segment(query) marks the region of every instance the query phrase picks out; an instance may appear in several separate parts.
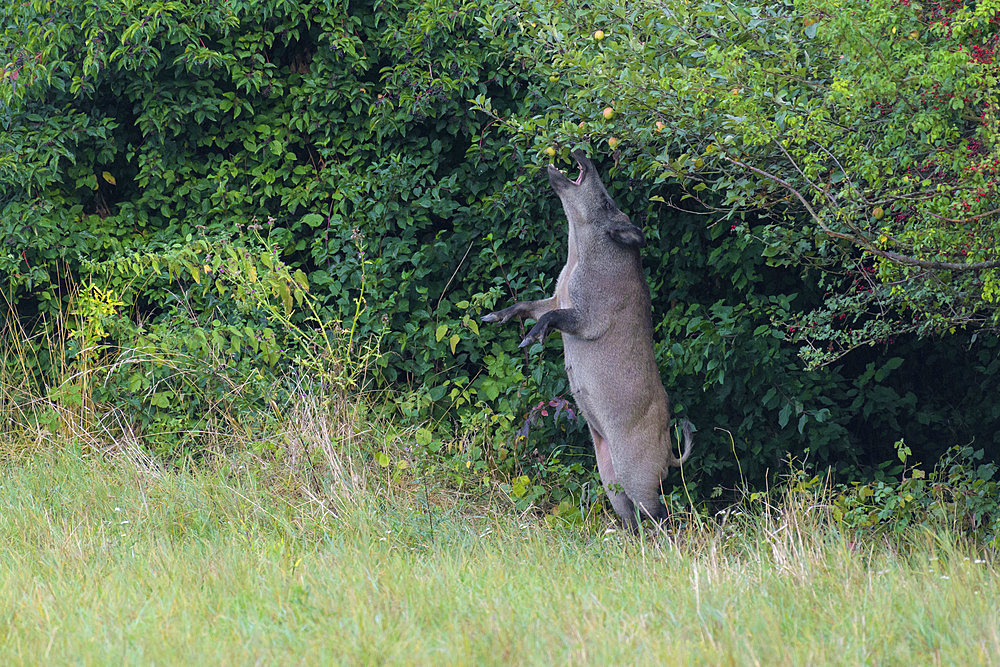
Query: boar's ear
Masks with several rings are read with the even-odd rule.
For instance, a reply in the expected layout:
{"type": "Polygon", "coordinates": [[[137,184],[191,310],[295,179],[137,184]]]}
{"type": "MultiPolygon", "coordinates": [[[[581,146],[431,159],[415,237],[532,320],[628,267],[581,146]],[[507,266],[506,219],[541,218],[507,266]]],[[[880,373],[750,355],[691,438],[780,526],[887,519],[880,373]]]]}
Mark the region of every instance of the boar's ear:
{"type": "Polygon", "coordinates": [[[622,246],[639,248],[645,245],[645,238],[643,233],[640,228],[627,222],[614,223],[606,232],[610,239],[622,246]]]}

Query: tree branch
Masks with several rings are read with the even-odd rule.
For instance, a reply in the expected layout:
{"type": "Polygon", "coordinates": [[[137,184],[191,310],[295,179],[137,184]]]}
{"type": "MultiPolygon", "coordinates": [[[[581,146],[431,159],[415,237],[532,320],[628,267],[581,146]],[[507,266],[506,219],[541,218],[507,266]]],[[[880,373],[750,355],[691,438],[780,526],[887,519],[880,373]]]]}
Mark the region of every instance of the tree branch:
{"type": "Polygon", "coordinates": [[[735,165],[753,172],[783,186],[793,194],[803,205],[809,214],[824,232],[831,237],[844,239],[875,255],[899,264],[935,270],[978,271],[1000,266],[1000,259],[980,262],[968,263],[951,262],[932,260],[924,260],[880,249],[871,241],[865,238],[832,230],[816,212],[806,198],[794,187],[787,181],[779,177],[730,157],[722,156],[726,160],[735,165]]]}
{"type": "Polygon", "coordinates": [[[1000,213],[1000,207],[987,212],[966,218],[958,219],[954,219],[939,215],[929,211],[926,213],[936,218],[949,222],[957,224],[962,224],[984,218],[995,214],[1000,213]]]}

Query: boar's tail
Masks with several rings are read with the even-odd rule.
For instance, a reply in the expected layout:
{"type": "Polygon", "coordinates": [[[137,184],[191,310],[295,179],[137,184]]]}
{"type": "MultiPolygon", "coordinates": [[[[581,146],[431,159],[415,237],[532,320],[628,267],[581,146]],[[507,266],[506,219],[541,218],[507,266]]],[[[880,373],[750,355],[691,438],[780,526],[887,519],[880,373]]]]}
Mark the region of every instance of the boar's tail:
{"type": "Polygon", "coordinates": [[[689,419],[685,418],[682,424],[682,430],[684,438],[684,442],[680,458],[675,457],[671,450],[671,465],[680,466],[688,460],[692,451],[693,437],[692,430],[693,426],[689,419]]]}

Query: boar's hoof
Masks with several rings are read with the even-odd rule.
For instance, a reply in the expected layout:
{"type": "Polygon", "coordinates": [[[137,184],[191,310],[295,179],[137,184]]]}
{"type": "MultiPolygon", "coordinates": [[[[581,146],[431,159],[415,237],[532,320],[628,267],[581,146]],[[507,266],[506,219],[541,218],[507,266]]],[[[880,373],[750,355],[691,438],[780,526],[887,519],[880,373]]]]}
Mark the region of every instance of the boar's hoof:
{"type": "Polygon", "coordinates": [[[489,313],[481,318],[482,322],[498,323],[503,324],[516,314],[517,309],[516,305],[489,313]]]}
{"type": "Polygon", "coordinates": [[[519,345],[519,348],[524,348],[536,342],[542,342],[547,334],[548,327],[540,322],[533,327],[519,345]]]}

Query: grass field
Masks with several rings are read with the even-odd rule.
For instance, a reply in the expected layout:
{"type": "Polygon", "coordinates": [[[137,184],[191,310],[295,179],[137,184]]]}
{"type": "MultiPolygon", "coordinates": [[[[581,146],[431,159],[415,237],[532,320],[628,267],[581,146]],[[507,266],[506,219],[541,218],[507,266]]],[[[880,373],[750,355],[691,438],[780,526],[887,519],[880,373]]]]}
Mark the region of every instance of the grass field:
{"type": "Polygon", "coordinates": [[[476,503],[453,492],[385,482],[374,472],[355,471],[355,494],[333,484],[324,498],[299,494],[276,473],[228,461],[212,470],[172,472],[124,458],[90,457],[66,447],[2,463],[0,478],[0,663],[14,663],[333,663],[850,664],[969,664],[993,662],[1000,653],[1000,583],[994,562],[948,536],[913,535],[906,546],[856,540],[797,504],[639,540],[608,532],[549,526],[499,503],[476,503]]]}

